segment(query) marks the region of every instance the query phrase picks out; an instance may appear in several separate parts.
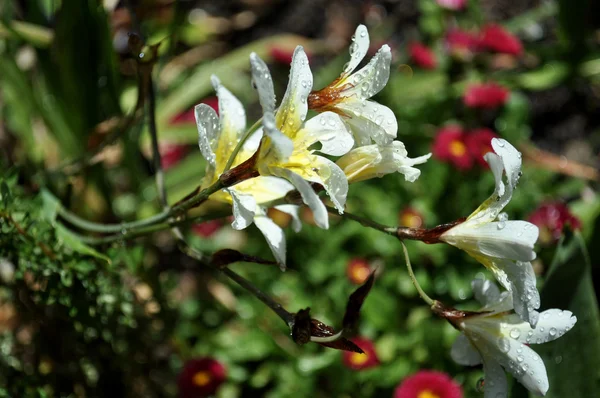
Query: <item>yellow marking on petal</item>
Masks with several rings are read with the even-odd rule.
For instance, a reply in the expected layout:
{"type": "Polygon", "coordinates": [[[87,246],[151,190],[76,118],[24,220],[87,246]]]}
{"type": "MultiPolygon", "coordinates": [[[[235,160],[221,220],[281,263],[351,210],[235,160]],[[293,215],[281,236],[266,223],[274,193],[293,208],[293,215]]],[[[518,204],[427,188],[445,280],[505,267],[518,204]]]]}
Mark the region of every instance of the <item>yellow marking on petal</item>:
{"type": "Polygon", "coordinates": [[[200,371],[195,374],[194,375],[192,379],[193,383],[198,386],[201,387],[208,385],[211,381],[211,375],[209,372],[205,371],[200,371]]]}

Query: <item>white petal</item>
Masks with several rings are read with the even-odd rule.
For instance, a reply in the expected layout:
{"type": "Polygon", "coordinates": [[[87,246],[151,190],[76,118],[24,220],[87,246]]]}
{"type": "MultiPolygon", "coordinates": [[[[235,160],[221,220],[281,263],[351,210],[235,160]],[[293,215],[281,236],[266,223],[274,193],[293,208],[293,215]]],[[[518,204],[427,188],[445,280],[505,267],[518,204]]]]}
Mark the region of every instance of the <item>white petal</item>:
{"type": "Polygon", "coordinates": [[[388,81],[390,72],[391,57],[391,48],[387,45],[383,45],[378,51],[376,55],[372,58],[366,66],[352,74],[348,79],[352,86],[344,90],[342,95],[346,97],[352,97],[356,100],[365,100],[372,97],[384,88],[388,81]]]}
{"type": "Polygon", "coordinates": [[[286,267],[286,244],[285,235],[282,229],[269,218],[265,215],[257,215],[254,219],[254,223],[260,230],[264,236],[276,260],[284,271],[286,267]]]}
{"type": "Polygon", "coordinates": [[[352,149],[354,142],[353,137],[348,131],[340,116],[332,112],[323,112],[307,121],[302,129],[298,131],[295,137],[296,146],[302,148],[307,148],[319,141],[323,145],[319,151],[323,153],[334,156],[339,156],[343,155],[352,149]]]}
{"type": "Polygon", "coordinates": [[[283,197],[290,191],[294,189],[294,186],[285,179],[271,176],[260,176],[247,180],[235,185],[236,191],[241,194],[247,194],[253,196],[257,204],[267,204],[283,197]]]}
{"type": "Polygon", "coordinates": [[[500,299],[500,291],[495,284],[488,280],[479,279],[475,279],[471,282],[471,286],[476,300],[479,301],[482,306],[486,306],[497,303],[500,299]]]}
{"type": "Polygon", "coordinates": [[[493,359],[483,356],[483,362],[484,378],[485,382],[484,387],[484,398],[508,398],[508,385],[505,373],[501,366],[493,359]]]}
{"type": "Polygon", "coordinates": [[[361,24],[357,28],[353,37],[352,38],[352,43],[349,50],[351,58],[347,65],[346,65],[342,74],[342,77],[351,73],[359,64],[366,54],[369,48],[369,35],[366,26],[361,24]]]}
{"type": "Polygon", "coordinates": [[[301,228],[302,228],[302,224],[299,217],[299,207],[296,205],[287,204],[275,206],[275,209],[279,210],[292,216],[292,227],[295,232],[300,232],[301,228]]]}
{"type": "Polygon", "coordinates": [[[275,175],[286,179],[292,183],[300,193],[303,200],[309,207],[312,210],[315,222],[320,228],[328,229],[328,216],[326,208],[309,183],[300,176],[290,170],[281,168],[272,168],[271,172],[275,175]]]}
{"type": "Polygon", "coordinates": [[[451,351],[451,356],[454,361],[459,364],[465,366],[472,366],[477,365],[482,363],[482,359],[478,351],[473,346],[465,335],[460,334],[455,341],[452,346],[451,351]]]}
{"type": "Polygon", "coordinates": [[[234,139],[233,145],[238,142],[245,130],[246,124],[246,119],[244,107],[238,99],[228,90],[223,86],[218,78],[214,74],[211,78],[212,84],[217,94],[218,99],[220,126],[221,132],[229,132],[233,135],[228,139],[234,139]]]}
{"type": "Polygon", "coordinates": [[[345,121],[350,127],[358,146],[362,146],[371,144],[371,140],[380,145],[388,145],[397,135],[398,126],[396,117],[392,111],[387,107],[376,102],[365,100],[360,101],[348,100],[336,104],[336,108],[341,109],[347,117],[345,121]]]}
{"type": "Polygon", "coordinates": [[[254,218],[256,207],[256,203],[252,195],[240,194],[233,187],[225,190],[231,195],[232,199],[234,220],[231,225],[234,229],[239,230],[243,229],[252,224],[254,218]]]}
{"type": "Polygon", "coordinates": [[[298,130],[305,119],[308,109],[307,98],[312,89],[313,79],[306,54],[301,46],[297,46],[295,50],[292,60],[288,86],[282,101],[276,114],[276,120],[278,128],[287,135],[290,136],[298,130]]]}
{"type": "Polygon", "coordinates": [[[497,155],[500,156],[503,162],[505,173],[507,177],[509,186],[514,190],[520,177],[522,161],[522,157],[520,152],[506,140],[499,138],[492,138],[491,144],[497,155]]]}
{"type": "Polygon", "coordinates": [[[263,130],[265,135],[262,139],[263,145],[261,148],[261,153],[273,158],[269,162],[282,163],[287,161],[293,152],[294,148],[293,141],[276,128],[275,121],[272,114],[263,114],[263,130]],[[268,145],[266,143],[265,137],[269,137],[270,141],[268,145]]]}
{"type": "Polygon", "coordinates": [[[530,323],[532,327],[536,327],[540,313],[536,311],[540,306],[540,297],[539,292],[536,287],[536,277],[531,263],[527,262],[501,260],[499,263],[500,267],[505,271],[510,282],[513,299],[514,310],[523,320],[530,323]]]}
{"type": "Polygon", "coordinates": [[[217,141],[219,133],[218,124],[218,119],[216,113],[213,108],[205,104],[199,104],[194,108],[199,140],[199,147],[203,157],[204,157],[213,168],[215,165],[216,157],[213,150],[213,144],[217,141]]]}
{"type": "Polygon", "coordinates": [[[340,214],[342,214],[345,206],[348,190],[348,181],[346,176],[339,166],[328,159],[320,156],[315,157],[319,160],[313,163],[314,169],[320,178],[310,179],[311,181],[320,183],[325,189],[330,199],[340,214]]]}
{"type": "Polygon", "coordinates": [[[577,322],[577,318],[569,311],[557,309],[549,309],[541,313],[535,329],[532,328],[528,323],[523,321],[517,314],[510,314],[502,318],[501,330],[503,334],[509,336],[513,339],[526,344],[540,344],[555,340],[570,330],[577,322]]]}
{"type": "Polygon", "coordinates": [[[539,232],[538,228],[534,225],[525,221],[511,220],[509,221],[504,221],[485,223],[479,223],[465,222],[454,227],[443,234],[443,240],[464,250],[478,252],[486,256],[523,261],[529,261],[535,259],[536,255],[532,248],[537,240],[539,232]]]}
{"type": "Polygon", "coordinates": [[[253,132],[248,139],[246,139],[245,143],[244,141],[243,150],[248,152],[253,153],[257,150],[261,141],[263,134],[263,129],[261,126],[260,128],[253,132]]]}
{"type": "Polygon", "coordinates": [[[264,113],[273,113],[275,109],[275,98],[273,82],[271,75],[267,66],[261,58],[255,53],[251,53],[250,59],[253,83],[258,93],[260,103],[264,113]]]}

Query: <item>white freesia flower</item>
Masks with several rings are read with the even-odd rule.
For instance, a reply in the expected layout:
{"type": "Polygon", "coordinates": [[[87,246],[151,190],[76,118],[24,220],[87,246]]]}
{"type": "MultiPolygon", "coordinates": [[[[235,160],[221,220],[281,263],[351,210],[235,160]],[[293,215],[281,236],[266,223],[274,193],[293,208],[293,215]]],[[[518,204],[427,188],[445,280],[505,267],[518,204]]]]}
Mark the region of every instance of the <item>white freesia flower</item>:
{"type": "Polygon", "coordinates": [[[392,141],[392,143],[386,146],[374,145],[369,145],[355,148],[335,162],[343,171],[347,177],[349,183],[352,183],[377,177],[381,177],[386,174],[398,172],[404,175],[406,181],[413,182],[420,176],[420,170],[411,166],[424,163],[430,158],[431,154],[424,155],[416,158],[409,158],[407,152],[403,143],[399,141],[392,141]]]}
{"type": "MultiPolygon", "coordinates": [[[[235,147],[245,132],[246,120],[244,108],[238,99],[221,84],[217,77],[213,76],[212,81],[219,100],[219,118],[211,107],[205,104],[200,104],[195,107],[195,114],[199,135],[199,145],[202,155],[207,161],[207,169],[201,187],[205,188],[213,184],[224,171],[225,166],[235,147]]],[[[243,229],[254,223],[264,235],[277,261],[281,266],[285,268],[286,250],[286,245],[284,233],[271,219],[266,216],[267,205],[274,200],[282,198],[288,191],[295,189],[290,183],[283,179],[269,176],[259,176],[241,182],[232,187],[216,192],[209,199],[232,204],[234,219],[231,226],[235,229],[243,229]]],[[[245,161],[253,155],[257,148],[257,142],[248,142],[238,154],[233,164],[234,167],[245,161]]],[[[299,231],[301,227],[298,217],[297,206],[289,205],[283,205],[274,207],[294,217],[293,227],[295,231],[299,231]]]]}
{"type": "Polygon", "coordinates": [[[397,135],[398,125],[395,115],[389,108],[369,99],[382,90],[388,82],[390,70],[391,52],[389,45],[383,45],[367,65],[358,71],[354,72],[357,67],[365,56],[369,48],[369,37],[367,29],[364,25],[359,25],[352,39],[352,43],[350,47],[350,61],[346,64],[340,77],[326,87],[309,95],[309,108],[319,112],[326,111],[332,111],[343,116],[343,121],[348,125],[354,136],[357,146],[371,145],[372,141],[380,145],[388,145],[397,135]]]}
{"type": "Polygon", "coordinates": [[[263,112],[263,130],[259,130],[258,135],[263,133],[255,166],[261,176],[273,176],[280,177],[290,182],[300,193],[304,202],[312,209],[316,224],[322,228],[328,228],[328,217],[326,208],[309,183],[313,182],[322,185],[339,212],[343,212],[348,188],[348,182],[342,170],[333,162],[317,153],[340,156],[348,152],[354,144],[353,138],[338,115],[331,112],[325,112],[305,122],[308,110],[307,97],[312,87],[312,76],[306,55],[302,47],[298,46],[294,53],[291,67],[289,83],[281,104],[275,114],[275,98],[271,76],[265,63],[255,54],[251,54],[252,77],[258,92],[263,112]],[[321,143],[321,149],[312,149],[315,143],[321,143]]]}
{"type": "Polygon", "coordinates": [[[486,280],[476,279],[472,283],[475,296],[484,306],[481,314],[465,316],[452,322],[463,334],[458,337],[451,350],[451,356],[459,364],[469,366],[483,364],[485,377],[484,390],[484,398],[500,398],[508,396],[508,386],[505,371],[511,373],[522,385],[535,394],[544,395],[548,391],[549,385],[545,366],[540,356],[527,345],[532,344],[539,344],[555,340],[571,329],[578,319],[570,312],[557,309],[551,309],[541,312],[537,328],[533,329],[517,315],[510,312],[512,308],[512,295],[507,292],[500,293],[496,285],[486,280]]]}
{"type": "Polygon", "coordinates": [[[533,247],[538,237],[539,231],[537,227],[529,222],[517,220],[507,221],[505,213],[499,214],[510,200],[521,174],[521,154],[509,143],[502,139],[493,138],[491,143],[495,153],[487,153],[485,157],[495,177],[496,185],[494,193],[463,222],[448,230],[440,236],[440,240],[464,250],[470,255],[487,267],[504,287],[512,292],[515,311],[535,328],[539,314],[536,310],[540,305],[540,298],[536,286],[536,279],[530,261],[536,258],[533,247]],[[503,171],[506,175],[506,184],[502,181],[503,171]]]}

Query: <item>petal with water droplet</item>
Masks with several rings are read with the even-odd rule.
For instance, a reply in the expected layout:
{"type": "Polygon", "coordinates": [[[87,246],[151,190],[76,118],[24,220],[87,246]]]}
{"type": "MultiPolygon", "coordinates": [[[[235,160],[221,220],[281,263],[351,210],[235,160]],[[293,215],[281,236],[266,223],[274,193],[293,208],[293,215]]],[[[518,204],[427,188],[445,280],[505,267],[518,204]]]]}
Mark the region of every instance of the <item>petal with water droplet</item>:
{"type": "Polygon", "coordinates": [[[234,188],[225,189],[232,196],[234,222],[231,224],[234,229],[239,230],[244,229],[253,223],[256,207],[256,203],[252,195],[242,194],[238,193],[234,188]]]}
{"type": "Polygon", "coordinates": [[[348,131],[340,116],[332,112],[324,112],[307,121],[301,130],[297,132],[295,139],[295,144],[298,148],[302,148],[306,149],[315,143],[319,142],[323,145],[319,151],[325,154],[336,156],[341,156],[351,150],[354,143],[352,136],[348,131]]]}
{"type": "Polygon", "coordinates": [[[353,37],[353,40],[350,46],[350,55],[351,59],[345,67],[343,72],[342,77],[346,76],[352,72],[357,67],[368,51],[370,42],[368,32],[366,26],[361,24],[357,28],[353,37]]]}
{"type": "Polygon", "coordinates": [[[292,138],[305,119],[308,109],[307,98],[312,89],[313,79],[306,54],[301,46],[297,46],[295,50],[292,60],[289,80],[286,92],[276,114],[276,119],[277,127],[285,134],[292,138]]]}
{"type": "Polygon", "coordinates": [[[268,217],[261,212],[254,217],[254,223],[262,233],[266,240],[276,260],[284,271],[286,267],[286,245],[285,236],[283,230],[268,217]]]}
{"type": "Polygon", "coordinates": [[[473,366],[478,365],[482,363],[482,359],[479,353],[466,337],[465,335],[461,334],[457,338],[454,342],[451,349],[451,356],[454,361],[459,364],[465,366],[473,366]]]}
{"type": "Polygon", "coordinates": [[[397,120],[393,112],[387,107],[376,102],[366,100],[362,101],[342,101],[335,106],[344,112],[344,121],[349,125],[358,147],[371,144],[371,140],[380,145],[388,145],[396,137],[398,128],[397,120]]]}
{"type": "Polygon", "coordinates": [[[203,157],[205,158],[212,167],[216,167],[216,157],[213,151],[213,143],[217,141],[219,135],[218,124],[218,119],[216,113],[213,108],[205,104],[200,104],[195,106],[194,110],[195,112],[195,117],[198,130],[198,137],[199,147],[203,157]]]}

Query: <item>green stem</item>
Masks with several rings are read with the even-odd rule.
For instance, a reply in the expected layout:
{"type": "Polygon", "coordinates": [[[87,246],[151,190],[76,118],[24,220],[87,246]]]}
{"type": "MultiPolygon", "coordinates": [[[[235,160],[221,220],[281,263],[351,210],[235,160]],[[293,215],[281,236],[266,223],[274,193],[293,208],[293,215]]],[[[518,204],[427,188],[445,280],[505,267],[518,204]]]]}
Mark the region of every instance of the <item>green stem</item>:
{"type": "Polygon", "coordinates": [[[364,218],[360,216],[355,215],[346,211],[341,215],[336,208],[329,206],[325,206],[329,213],[338,215],[344,218],[350,219],[357,222],[366,227],[385,233],[389,235],[396,236],[396,228],[386,226],[378,223],[369,219],[364,218]]]}
{"type": "Polygon", "coordinates": [[[401,241],[405,257],[406,264],[409,275],[421,298],[430,306],[434,305],[434,300],[431,299],[423,290],[417,280],[413,271],[410,261],[407,249],[403,241],[401,241]]]}
{"type": "Polygon", "coordinates": [[[234,161],[242,147],[247,140],[251,135],[258,127],[262,122],[262,117],[256,121],[244,134],[244,135],[237,144],[229,158],[225,166],[223,173],[227,172],[232,166],[234,161]]]}

